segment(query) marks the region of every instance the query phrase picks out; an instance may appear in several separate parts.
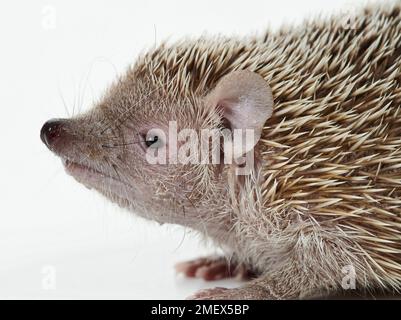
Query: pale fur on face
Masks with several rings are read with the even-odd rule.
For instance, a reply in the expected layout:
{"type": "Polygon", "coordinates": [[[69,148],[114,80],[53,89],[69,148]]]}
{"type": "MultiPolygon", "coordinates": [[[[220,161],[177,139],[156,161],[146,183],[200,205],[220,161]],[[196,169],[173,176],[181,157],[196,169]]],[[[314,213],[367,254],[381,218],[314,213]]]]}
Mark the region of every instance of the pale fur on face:
{"type": "Polygon", "coordinates": [[[205,38],[168,45],[164,44],[140,58],[127,74],[112,86],[101,101],[89,112],[67,122],[65,130],[74,138],[63,144],[63,150],[53,150],[64,158],[68,158],[67,169],[77,180],[97,190],[113,201],[149,219],[192,227],[228,247],[236,258],[258,271],[260,277],[239,291],[231,291],[229,298],[294,298],[341,289],[343,267],[351,266],[356,270],[358,289],[365,290],[375,287],[397,290],[401,288],[401,222],[401,178],[400,163],[401,159],[400,20],[400,4],[394,4],[370,7],[355,13],[354,29],[344,29],[340,15],[325,21],[312,21],[298,28],[285,29],[256,38],[205,38]],[[180,128],[222,128],[227,121],[231,127],[242,126],[255,129],[256,144],[251,151],[257,160],[251,174],[245,177],[236,176],[231,165],[149,165],[144,158],[143,135],[150,127],[166,128],[169,120],[176,120],[180,128]],[[77,162],[105,174],[74,166],[70,162],[77,162]],[[232,112],[238,105],[242,108],[239,112],[232,112]]]}
{"type": "Polygon", "coordinates": [[[224,78],[215,89],[202,95],[179,97],[154,84],[145,77],[139,77],[132,68],[109,89],[102,100],[90,111],[67,121],[66,129],[70,138],[57,152],[61,157],[70,160],[66,162],[66,171],[87,187],[95,189],[117,204],[149,219],[164,223],[175,223],[191,227],[211,236],[219,242],[226,242],[234,225],[232,215],[227,177],[236,165],[210,164],[149,164],[146,158],[147,147],[145,143],[147,132],[154,128],[161,129],[165,134],[167,141],[160,141],[163,147],[167,149],[169,121],[175,121],[178,129],[194,129],[199,133],[202,129],[221,130],[227,124],[234,128],[244,126],[255,129],[256,140],[259,139],[264,122],[271,114],[272,96],[267,84],[260,76],[247,71],[235,72],[224,78]],[[261,110],[253,116],[252,109],[261,110]],[[235,109],[238,115],[231,111],[235,109]]]}

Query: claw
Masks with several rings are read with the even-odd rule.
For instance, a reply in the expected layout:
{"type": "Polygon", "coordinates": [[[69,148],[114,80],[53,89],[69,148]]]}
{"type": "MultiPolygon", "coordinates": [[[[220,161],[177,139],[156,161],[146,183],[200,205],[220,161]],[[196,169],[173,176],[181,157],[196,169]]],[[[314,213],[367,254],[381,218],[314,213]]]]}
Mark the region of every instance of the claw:
{"type": "Polygon", "coordinates": [[[190,277],[201,278],[207,281],[220,280],[226,278],[236,278],[240,280],[246,280],[252,277],[253,273],[248,270],[244,265],[240,264],[231,263],[223,257],[206,257],[185,262],[179,263],[174,267],[178,273],[183,273],[185,276],[190,277]]]}

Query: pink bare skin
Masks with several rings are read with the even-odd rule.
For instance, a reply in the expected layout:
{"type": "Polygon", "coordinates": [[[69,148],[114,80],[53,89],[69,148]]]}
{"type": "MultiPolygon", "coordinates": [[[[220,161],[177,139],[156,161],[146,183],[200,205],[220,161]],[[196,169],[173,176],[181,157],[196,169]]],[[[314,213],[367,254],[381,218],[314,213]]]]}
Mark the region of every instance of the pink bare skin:
{"type": "Polygon", "coordinates": [[[252,271],[247,268],[244,264],[238,264],[234,262],[230,261],[224,257],[211,257],[204,257],[188,261],[183,262],[176,264],[175,268],[177,273],[181,273],[190,278],[201,278],[207,281],[212,281],[224,279],[229,278],[234,278],[238,280],[243,281],[251,279],[254,275],[252,271]]]}

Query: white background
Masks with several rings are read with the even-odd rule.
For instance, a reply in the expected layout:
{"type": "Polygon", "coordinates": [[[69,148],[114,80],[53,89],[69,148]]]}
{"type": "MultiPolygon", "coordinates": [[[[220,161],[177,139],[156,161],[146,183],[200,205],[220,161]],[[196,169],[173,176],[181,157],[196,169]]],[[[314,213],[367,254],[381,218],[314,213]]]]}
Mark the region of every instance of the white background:
{"type": "Polygon", "coordinates": [[[0,298],[85,298],[182,299],[201,288],[217,286],[237,286],[237,282],[223,281],[208,283],[176,276],[173,267],[176,262],[216,251],[200,244],[196,236],[177,226],[159,226],[122,211],[93,192],[84,188],[64,173],[60,161],[48,151],[38,138],[41,125],[48,119],[88,108],[112,79],[134,61],[137,54],[168,37],[175,39],[188,35],[192,36],[221,33],[227,35],[261,33],[269,26],[274,29],[284,23],[293,24],[300,23],[306,17],[350,8],[363,1],[306,0],[252,1],[217,0],[179,1],[2,1],[0,5],[0,153],[0,298]]]}

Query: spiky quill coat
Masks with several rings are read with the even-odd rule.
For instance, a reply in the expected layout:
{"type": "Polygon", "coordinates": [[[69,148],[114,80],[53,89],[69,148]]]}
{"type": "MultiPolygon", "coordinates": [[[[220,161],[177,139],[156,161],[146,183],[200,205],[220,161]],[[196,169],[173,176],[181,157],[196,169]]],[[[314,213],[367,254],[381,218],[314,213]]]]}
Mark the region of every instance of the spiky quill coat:
{"type": "Polygon", "coordinates": [[[316,20],[300,26],[267,33],[263,36],[243,39],[205,38],[161,46],[143,57],[135,67],[138,73],[152,74],[153,80],[180,94],[208,92],[222,76],[234,70],[248,69],[262,75],[271,87],[274,98],[274,115],[267,121],[259,147],[262,166],[259,174],[248,180],[238,196],[235,205],[235,251],[238,257],[265,275],[274,292],[281,297],[297,297],[313,293],[318,289],[327,290],[340,287],[347,268],[354,268],[358,288],[367,289],[376,287],[399,290],[401,286],[401,26],[400,3],[369,7],[356,13],[351,25],[345,28],[342,17],[336,16],[327,20],[316,20]]]}

